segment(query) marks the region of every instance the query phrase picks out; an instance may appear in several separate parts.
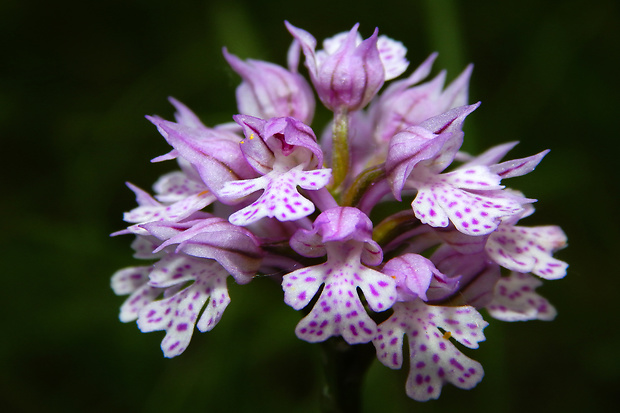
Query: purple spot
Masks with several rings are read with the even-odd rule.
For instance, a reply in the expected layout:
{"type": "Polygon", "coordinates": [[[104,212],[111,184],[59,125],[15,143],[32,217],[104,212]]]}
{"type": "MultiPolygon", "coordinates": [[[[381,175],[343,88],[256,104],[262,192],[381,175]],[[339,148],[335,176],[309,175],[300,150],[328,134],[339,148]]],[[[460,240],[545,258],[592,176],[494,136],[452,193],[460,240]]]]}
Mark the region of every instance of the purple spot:
{"type": "Polygon", "coordinates": [[[450,360],[450,364],[454,366],[458,369],[462,371],[464,370],[464,368],[456,359],[452,358],[450,360]]]}

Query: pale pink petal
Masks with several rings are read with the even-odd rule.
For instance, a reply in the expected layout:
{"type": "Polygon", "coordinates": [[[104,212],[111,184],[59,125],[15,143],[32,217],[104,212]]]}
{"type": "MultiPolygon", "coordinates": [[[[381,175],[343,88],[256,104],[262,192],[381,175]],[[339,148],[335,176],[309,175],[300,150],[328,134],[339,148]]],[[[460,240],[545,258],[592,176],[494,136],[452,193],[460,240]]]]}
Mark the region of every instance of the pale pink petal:
{"type": "Polygon", "coordinates": [[[157,180],[153,186],[158,201],[164,203],[173,203],[181,200],[187,197],[207,190],[207,188],[203,182],[191,179],[184,173],[180,171],[175,171],[162,176],[157,180]]]}
{"type": "Polygon", "coordinates": [[[405,57],[407,50],[405,46],[400,42],[392,39],[382,34],[378,39],[377,44],[379,55],[385,71],[385,80],[391,80],[399,76],[407,70],[409,63],[405,57]]]}
{"type": "Polygon", "coordinates": [[[373,342],[377,350],[377,357],[385,365],[394,369],[402,367],[402,355],[403,335],[407,335],[409,343],[409,363],[410,369],[406,386],[407,395],[415,400],[424,401],[438,398],[442,387],[446,382],[463,389],[471,389],[483,378],[483,372],[481,364],[470,359],[461,353],[450,340],[450,337],[470,348],[477,348],[479,342],[485,339],[482,329],[488,325],[473,307],[448,307],[428,306],[419,299],[412,302],[394,304],[394,314],[379,326],[379,332],[373,342]]]}
{"type": "Polygon", "coordinates": [[[120,311],[119,317],[122,322],[129,322],[137,319],[139,311],[151,302],[162,293],[163,289],[148,285],[149,277],[152,267],[148,266],[140,266],[138,267],[130,267],[119,270],[112,276],[111,283],[111,287],[116,295],[130,295],[123,304],[120,311]]]}
{"type": "Polygon", "coordinates": [[[566,275],[567,264],[552,257],[553,251],[563,248],[566,244],[566,235],[558,226],[523,227],[519,226],[501,225],[490,237],[486,245],[486,252],[492,259],[502,266],[511,270],[524,273],[530,272],[543,278],[552,280],[562,278],[566,275]]]}
{"type": "Polygon", "coordinates": [[[368,315],[357,294],[357,286],[361,289],[371,308],[375,311],[384,311],[391,307],[396,298],[395,283],[390,277],[359,264],[349,263],[335,263],[329,261],[321,265],[296,271],[284,276],[282,285],[285,292],[285,302],[297,309],[302,308],[309,303],[322,283],[325,282],[325,286],[317,302],[310,313],[297,324],[296,331],[298,337],[309,342],[318,342],[339,334],[350,344],[369,342],[376,334],[376,324],[368,315]]]}
{"type": "Polygon", "coordinates": [[[496,283],[493,301],[486,308],[491,316],[497,319],[505,321],[525,321],[538,319],[539,320],[550,321],[554,319],[557,313],[555,309],[546,299],[535,292],[536,288],[542,285],[542,281],[528,274],[512,272],[509,277],[503,277],[496,283]]]}
{"type": "MultiPolygon", "coordinates": [[[[221,290],[226,288],[227,271],[216,262],[211,260],[195,260],[187,261],[186,265],[194,266],[196,277],[194,283],[171,296],[151,303],[141,310],[138,320],[138,326],[142,332],[148,332],[160,330],[166,330],[166,335],[161,345],[165,357],[171,358],[181,354],[188,346],[199,314],[212,295],[214,289],[219,290],[216,299],[221,299],[221,290]]],[[[228,303],[225,299],[218,311],[220,315],[228,303]]],[[[213,324],[205,323],[205,327],[212,328],[213,324]]]]}

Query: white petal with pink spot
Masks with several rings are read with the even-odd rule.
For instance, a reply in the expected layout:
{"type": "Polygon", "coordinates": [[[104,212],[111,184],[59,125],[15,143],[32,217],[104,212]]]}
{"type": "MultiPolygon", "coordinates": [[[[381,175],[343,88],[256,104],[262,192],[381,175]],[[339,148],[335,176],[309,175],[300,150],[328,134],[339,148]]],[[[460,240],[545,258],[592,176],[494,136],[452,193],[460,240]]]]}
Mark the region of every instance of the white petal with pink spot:
{"type": "Polygon", "coordinates": [[[174,279],[174,275],[179,272],[190,271],[194,279],[193,283],[170,296],[158,301],[153,302],[144,307],[141,311],[138,318],[138,326],[142,332],[165,330],[166,335],[162,342],[161,347],[165,357],[171,358],[181,354],[187,347],[191,339],[198,316],[209,299],[209,302],[198,323],[199,330],[204,332],[214,328],[230,301],[226,285],[227,271],[214,260],[200,260],[187,257],[184,265],[176,264],[181,266],[175,268],[171,267],[168,273],[170,278],[174,279]]]}
{"type": "Polygon", "coordinates": [[[190,179],[186,174],[180,171],[175,171],[162,176],[154,183],[153,188],[156,193],[156,197],[159,202],[170,203],[177,202],[187,197],[207,190],[207,187],[200,181],[190,179]]]}
{"type": "Polygon", "coordinates": [[[427,171],[419,171],[408,183],[417,189],[418,193],[412,204],[413,211],[418,219],[423,223],[436,227],[446,227],[451,221],[459,231],[468,235],[486,235],[496,230],[502,217],[511,216],[517,214],[523,210],[522,203],[531,201],[501,190],[498,176],[489,172],[487,167],[481,166],[476,166],[450,173],[439,175],[433,175],[427,171]]]}
{"type": "Polygon", "coordinates": [[[486,308],[491,316],[502,321],[525,321],[538,319],[539,320],[550,321],[554,319],[557,313],[555,308],[544,298],[539,295],[535,292],[536,288],[542,285],[541,280],[528,274],[514,272],[508,277],[504,277],[499,280],[495,286],[493,301],[486,308]]]}
{"type": "Polygon", "coordinates": [[[130,267],[119,270],[112,277],[111,282],[111,286],[116,295],[125,295],[130,294],[121,307],[119,317],[122,322],[128,322],[136,320],[140,311],[147,305],[157,298],[163,291],[163,289],[152,286],[148,284],[149,277],[152,267],[148,266],[141,266],[137,267],[130,267]]]}
{"type": "Polygon", "coordinates": [[[301,309],[309,303],[324,282],[325,286],[317,302],[310,313],[297,324],[296,333],[298,337],[309,342],[323,341],[332,336],[340,335],[350,344],[364,343],[373,340],[377,330],[376,323],[370,318],[361,302],[357,292],[358,286],[362,291],[370,308],[375,311],[384,311],[391,307],[396,297],[395,283],[390,277],[357,263],[329,262],[320,265],[301,269],[285,275],[282,284],[285,295],[285,302],[296,309],[301,309]]]}
{"type": "Polygon", "coordinates": [[[562,278],[566,275],[567,264],[552,257],[553,251],[566,246],[566,236],[562,230],[556,226],[526,227],[505,225],[501,225],[489,238],[485,247],[487,254],[500,265],[511,270],[524,273],[530,272],[543,278],[551,280],[562,278]]]}
{"type": "Polygon", "coordinates": [[[377,357],[386,366],[394,369],[401,368],[403,359],[402,348],[404,334],[408,336],[409,346],[410,369],[406,385],[407,395],[415,400],[422,401],[438,398],[444,383],[450,383],[462,389],[471,389],[483,378],[483,370],[481,364],[470,359],[461,353],[450,340],[451,337],[460,343],[470,348],[477,348],[479,342],[485,340],[483,330],[488,324],[473,307],[451,307],[429,306],[419,299],[414,301],[394,304],[394,313],[389,319],[379,325],[379,332],[373,342],[377,350],[377,357]]]}
{"type": "Polygon", "coordinates": [[[261,177],[251,180],[235,181],[227,182],[221,193],[228,197],[242,197],[264,188],[263,194],[255,202],[231,215],[228,220],[234,225],[245,226],[265,217],[271,217],[283,221],[297,220],[313,213],[315,209],[315,205],[298,192],[297,186],[309,190],[317,190],[326,186],[331,177],[331,169],[323,169],[308,171],[301,170],[304,166],[300,165],[284,173],[275,170],[261,177]]]}

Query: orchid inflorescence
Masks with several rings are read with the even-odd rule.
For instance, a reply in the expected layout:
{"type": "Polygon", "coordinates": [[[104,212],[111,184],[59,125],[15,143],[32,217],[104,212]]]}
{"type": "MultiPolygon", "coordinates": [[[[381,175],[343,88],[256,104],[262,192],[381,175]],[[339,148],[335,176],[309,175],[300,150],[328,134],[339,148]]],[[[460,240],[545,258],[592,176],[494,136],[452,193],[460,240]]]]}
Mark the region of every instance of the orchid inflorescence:
{"type": "Polygon", "coordinates": [[[134,257],[156,262],[118,270],[111,279],[114,293],[129,296],[120,309],[122,322],[136,321],[142,332],[166,330],[161,346],[165,357],[178,357],[188,346],[195,326],[203,333],[216,327],[231,300],[226,286],[229,275],[240,285],[262,275],[282,284],[285,303],[305,314],[294,331],[300,339],[319,343],[338,335],[350,345],[373,343],[378,360],[391,369],[399,369],[408,355],[409,372],[405,390],[410,398],[422,401],[437,398],[445,382],[469,390],[483,378],[482,366],[462,353],[455,343],[474,349],[485,339],[483,329],[488,325],[478,310],[484,308],[489,316],[503,321],[552,320],[557,311],[535,291],[543,279],[563,278],[568,265],[552,257],[554,251],[565,246],[567,238],[558,226],[524,227],[517,222],[533,213],[533,200],[501,184],[501,180],[530,173],[547,153],[500,162],[516,142],[496,146],[475,157],[461,151],[464,121],[480,104],[468,104],[468,82],[473,67],[469,66],[444,89],[445,71],[425,83],[437,54],[432,54],[407,78],[393,82],[379,94],[383,84],[408,70],[405,46],[376,32],[364,40],[358,33],[358,26],[324,41],[320,51],[312,34],[285,22],[294,39],[288,53],[288,68],[259,60],[244,61],[224,49],[224,58],[243,79],[236,92],[239,113],[233,122],[208,128],[180,101],[169,99],[176,109],[176,122],[147,115],[173,149],[153,161],[176,160],[180,169],[160,177],[154,184],[154,196],[129,183],[139,206],[123,215],[130,227],[114,234],[134,234],[134,257]],[[318,138],[311,126],[316,104],[312,87],[325,107],[335,114],[318,138]],[[297,71],[302,51],[311,83],[297,71]],[[404,335],[410,348],[403,353],[404,335]]]}

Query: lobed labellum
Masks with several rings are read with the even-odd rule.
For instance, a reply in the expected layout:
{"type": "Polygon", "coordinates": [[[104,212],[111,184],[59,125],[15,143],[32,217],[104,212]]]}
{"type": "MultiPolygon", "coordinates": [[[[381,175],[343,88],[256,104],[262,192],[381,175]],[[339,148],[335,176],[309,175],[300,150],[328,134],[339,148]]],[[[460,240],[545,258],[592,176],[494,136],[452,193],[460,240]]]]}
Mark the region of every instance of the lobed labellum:
{"type": "Polygon", "coordinates": [[[507,269],[524,273],[530,272],[545,279],[553,280],[563,278],[566,274],[567,264],[552,257],[553,251],[562,248],[566,245],[566,236],[558,226],[548,226],[528,228],[519,226],[501,225],[496,232],[491,235],[485,247],[487,254],[496,262],[507,269]]]}
{"type": "Polygon", "coordinates": [[[148,284],[149,277],[152,267],[140,266],[142,267],[130,267],[117,271],[112,277],[111,282],[111,286],[116,295],[125,295],[129,294],[129,296],[122,305],[120,310],[119,319],[123,322],[128,322],[136,320],[141,310],[146,306],[157,298],[162,293],[163,289],[152,286],[148,284]]]}
{"type": "Polygon", "coordinates": [[[326,186],[331,176],[331,169],[322,169],[311,171],[303,171],[301,165],[283,173],[273,171],[261,177],[250,180],[228,182],[223,189],[224,196],[239,198],[263,189],[264,191],[258,199],[246,207],[241,209],[230,215],[229,220],[232,224],[240,226],[247,226],[265,217],[275,218],[281,221],[288,221],[297,220],[312,214],[315,209],[315,205],[298,192],[297,186],[309,190],[317,190],[326,186]]]}
{"type": "Polygon", "coordinates": [[[411,185],[419,190],[411,205],[416,216],[422,223],[437,227],[447,227],[451,221],[459,232],[469,235],[480,236],[489,234],[495,231],[500,223],[501,218],[516,215],[523,211],[523,204],[532,200],[515,196],[500,190],[490,174],[481,177],[478,168],[473,167],[459,172],[459,175],[451,174],[447,177],[438,176],[434,177],[424,176],[410,181],[411,185]],[[469,177],[457,177],[468,174],[472,175],[469,177]],[[489,190],[480,190],[485,187],[489,190]]]}
{"type": "Polygon", "coordinates": [[[510,276],[501,278],[495,286],[493,300],[486,307],[492,317],[505,321],[526,321],[536,319],[546,321],[550,321],[554,319],[557,313],[555,309],[547,300],[536,293],[535,289],[543,284],[540,280],[530,275],[516,272],[512,272],[510,276]]]}
{"type": "Polygon", "coordinates": [[[395,304],[393,308],[394,312],[390,318],[379,325],[377,337],[373,340],[379,360],[388,367],[398,370],[402,365],[403,357],[402,348],[404,335],[407,334],[409,345],[410,369],[406,385],[406,391],[408,396],[418,401],[425,401],[438,398],[444,383],[450,383],[462,389],[471,389],[483,378],[483,367],[477,362],[468,358],[459,351],[450,340],[450,337],[469,348],[477,348],[479,342],[485,339],[482,330],[488,325],[473,307],[446,307],[430,306],[419,300],[395,304]],[[443,335],[440,329],[444,330],[443,335]]]}
{"type": "Polygon", "coordinates": [[[304,268],[285,275],[282,284],[285,295],[284,299],[287,304],[298,310],[307,306],[323,283],[325,286],[314,307],[306,317],[299,322],[295,330],[298,337],[309,342],[323,341],[332,336],[340,335],[350,344],[366,343],[372,340],[377,330],[376,323],[370,318],[358,296],[357,290],[359,286],[371,310],[380,312],[389,309],[396,299],[395,282],[390,277],[362,265],[349,262],[335,262],[329,261],[317,266],[304,268]]]}
{"type": "Polygon", "coordinates": [[[198,327],[200,331],[205,332],[210,330],[217,324],[230,301],[226,284],[227,271],[216,262],[212,260],[198,260],[186,256],[184,264],[167,272],[172,279],[178,271],[187,270],[192,272],[193,283],[186,287],[166,296],[161,300],[152,302],[144,307],[140,312],[138,319],[138,326],[142,332],[165,330],[166,335],[162,342],[161,347],[165,356],[169,358],[179,355],[186,349],[190,341],[199,315],[206,303],[209,302],[198,321],[198,327]]]}

